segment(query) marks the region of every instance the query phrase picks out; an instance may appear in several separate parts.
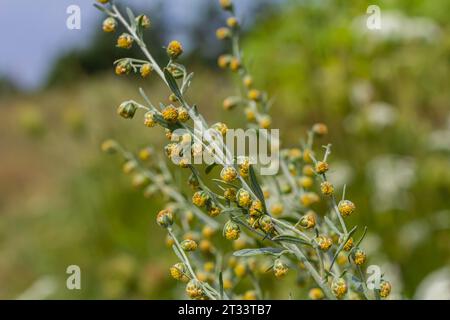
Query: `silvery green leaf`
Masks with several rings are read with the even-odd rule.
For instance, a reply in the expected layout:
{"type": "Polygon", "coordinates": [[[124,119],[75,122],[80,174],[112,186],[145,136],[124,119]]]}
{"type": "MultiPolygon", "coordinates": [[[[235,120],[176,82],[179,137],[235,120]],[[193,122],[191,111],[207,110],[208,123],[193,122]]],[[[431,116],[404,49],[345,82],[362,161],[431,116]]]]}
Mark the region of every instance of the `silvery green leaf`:
{"type": "Polygon", "coordinates": [[[299,243],[311,246],[312,245],[308,242],[304,240],[293,236],[285,235],[280,235],[272,238],[273,241],[287,242],[294,243],[299,243]]]}
{"type": "Polygon", "coordinates": [[[258,182],[252,165],[250,165],[249,170],[249,174],[251,182],[252,189],[255,194],[261,202],[263,206],[264,212],[265,213],[267,212],[263,192],[258,182]]]}
{"type": "Polygon", "coordinates": [[[273,255],[277,255],[282,252],[283,252],[283,248],[266,247],[264,248],[248,249],[244,249],[237,251],[236,250],[233,254],[234,256],[243,257],[258,255],[262,255],[266,254],[273,255]]]}
{"type": "Polygon", "coordinates": [[[166,67],[164,70],[164,75],[169,86],[171,90],[179,100],[179,101],[183,101],[183,98],[178,86],[178,85],[175,79],[171,73],[166,67]]]}
{"type": "Polygon", "coordinates": [[[130,24],[133,30],[136,30],[136,24],[135,17],[132,11],[128,6],[126,9],[126,10],[128,17],[130,21],[130,24]]]}

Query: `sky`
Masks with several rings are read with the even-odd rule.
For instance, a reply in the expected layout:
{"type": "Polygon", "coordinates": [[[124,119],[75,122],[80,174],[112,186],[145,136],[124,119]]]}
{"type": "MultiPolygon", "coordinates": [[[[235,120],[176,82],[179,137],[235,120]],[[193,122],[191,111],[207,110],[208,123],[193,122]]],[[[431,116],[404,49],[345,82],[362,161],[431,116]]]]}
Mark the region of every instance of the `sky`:
{"type": "MultiPolygon", "coordinates": [[[[36,89],[42,84],[52,63],[61,53],[76,48],[82,48],[89,44],[96,28],[100,28],[100,18],[103,14],[93,7],[94,0],[0,0],[0,30],[2,30],[2,39],[0,47],[0,77],[5,76],[13,81],[13,83],[22,89],[36,89]],[[69,16],[66,9],[73,4],[79,6],[81,15],[81,30],[69,30],[65,24],[69,16]]],[[[169,15],[169,21],[177,21],[181,26],[197,19],[201,19],[202,5],[212,0],[163,0],[165,14],[169,15]]],[[[150,11],[158,0],[129,0],[120,2],[136,8],[141,8],[150,11]]],[[[256,5],[258,0],[241,0],[239,4],[241,14],[256,5]]],[[[187,35],[179,34],[180,40],[187,35]]]]}

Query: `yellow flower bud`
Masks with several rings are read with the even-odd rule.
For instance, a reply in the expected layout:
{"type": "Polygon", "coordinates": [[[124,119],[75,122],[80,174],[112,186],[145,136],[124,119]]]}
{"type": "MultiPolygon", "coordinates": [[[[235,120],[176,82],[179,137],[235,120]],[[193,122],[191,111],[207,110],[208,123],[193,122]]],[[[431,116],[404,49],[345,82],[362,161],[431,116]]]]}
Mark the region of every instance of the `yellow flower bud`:
{"type": "Polygon", "coordinates": [[[134,41],[132,36],[126,33],[121,34],[117,40],[117,47],[126,49],[130,49],[132,47],[133,41],[134,41]]]}
{"type": "Polygon", "coordinates": [[[341,200],[338,205],[338,209],[340,213],[343,217],[346,217],[350,215],[355,211],[355,207],[354,203],[348,200],[341,200]]]}
{"type": "Polygon", "coordinates": [[[102,28],[104,32],[114,32],[116,29],[117,23],[115,19],[111,17],[108,17],[103,21],[102,28]]]}
{"type": "Polygon", "coordinates": [[[382,280],[380,284],[380,295],[382,298],[386,298],[390,295],[392,287],[391,286],[390,282],[383,280],[382,280]]]}
{"type": "Polygon", "coordinates": [[[233,221],[229,220],[225,225],[224,228],[223,233],[226,239],[229,240],[236,240],[239,238],[240,234],[240,230],[239,226],[235,223],[233,221]]]}
{"type": "Polygon", "coordinates": [[[172,225],[173,223],[174,217],[172,211],[168,209],[163,209],[165,210],[161,210],[157,215],[156,221],[159,226],[166,228],[172,225]]]}
{"type": "Polygon", "coordinates": [[[153,69],[152,65],[149,63],[145,63],[147,64],[143,64],[140,69],[140,73],[143,78],[145,78],[149,76],[153,69]]]}
{"type": "Polygon", "coordinates": [[[180,245],[183,250],[186,251],[194,251],[196,250],[198,246],[196,242],[195,241],[190,239],[185,239],[187,240],[183,240],[180,245]]]}
{"type": "Polygon", "coordinates": [[[334,190],[334,189],[333,185],[329,182],[327,181],[325,181],[321,183],[321,191],[323,194],[328,196],[333,194],[334,190]]]}
{"type": "Polygon", "coordinates": [[[331,287],[333,294],[337,297],[335,298],[341,299],[344,297],[347,292],[347,285],[344,279],[342,278],[335,278],[332,282],[331,287]]]}
{"type": "Polygon", "coordinates": [[[327,162],[322,161],[318,161],[316,164],[316,165],[315,169],[318,174],[323,174],[327,172],[329,168],[329,166],[327,162]]]}
{"type": "Polygon", "coordinates": [[[200,299],[205,296],[205,294],[198,280],[193,279],[189,281],[186,287],[186,292],[189,298],[190,297],[192,299],[200,299]]]}
{"type": "Polygon", "coordinates": [[[219,40],[223,40],[230,37],[231,35],[231,30],[225,27],[221,27],[216,30],[216,36],[219,40]]]}
{"type": "Polygon", "coordinates": [[[167,51],[166,49],[168,56],[172,59],[177,59],[183,52],[183,48],[180,42],[179,42],[175,40],[173,41],[171,41],[167,47],[167,51]]]}
{"type": "Polygon", "coordinates": [[[288,272],[289,269],[288,268],[286,264],[280,259],[276,259],[274,262],[273,268],[274,274],[277,278],[281,278],[285,276],[288,272]]]}
{"type": "Polygon", "coordinates": [[[179,281],[186,282],[190,279],[189,278],[187,275],[187,268],[185,264],[183,263],[176,263],[176,264],[169,268],[170,274],[174,279],[179,281]]]}
{"type": "Polygon", "coordinates": [[[162,111],[162,115],[165,121],[169,122],[170,123],[175,123],[178,119],[178,112],[177,108],[172,105],[167,105],[162,111]]]}

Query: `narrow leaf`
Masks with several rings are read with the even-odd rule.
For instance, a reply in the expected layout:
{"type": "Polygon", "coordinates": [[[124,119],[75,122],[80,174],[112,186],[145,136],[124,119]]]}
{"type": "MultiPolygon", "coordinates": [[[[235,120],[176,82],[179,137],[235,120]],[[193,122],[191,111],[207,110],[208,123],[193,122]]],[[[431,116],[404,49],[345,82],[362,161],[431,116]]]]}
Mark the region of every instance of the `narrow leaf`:
{"type": "Polygon", "coordinates": [[[176,96],[179,100],[179,101],[183,101],[183,98],[177,83],[175,79],[171,73],[166,67],[164,70],[164,75],[169,86],[171,90],[176,96]]]}
{"type": "Polygon", "coordinates": [[[205,170],[205,173],[208,174],[212,171],[217,164],[218,163],[213,163],[209,165],[208,165],[205,170]]]}
{"type": "Polygon", "coordinates": [[[277,255],[283,251],[284,250],[280,248],[268,247],[264,247],[266,248],[248,249],[244,249],[237,251],[234,252],[233,255],[239,257],[245,257],[257,255],[262,255],[266,254],[273,255],[277,255]]]}
{"type": "Polygon", "coordinates": [[[312,245],[308,242],[304,240],[293,236],[285,235],[280,235],[272,238],[273,241],[283,242],[298,243],[311,246],[312,245]]]}

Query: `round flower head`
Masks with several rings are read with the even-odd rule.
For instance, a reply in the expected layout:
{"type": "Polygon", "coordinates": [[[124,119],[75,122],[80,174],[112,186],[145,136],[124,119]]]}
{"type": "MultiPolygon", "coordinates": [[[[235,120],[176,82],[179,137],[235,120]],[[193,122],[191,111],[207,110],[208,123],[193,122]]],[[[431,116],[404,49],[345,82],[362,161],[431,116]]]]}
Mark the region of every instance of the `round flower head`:
{"type": "Polygon", "coordinates": [[[231,0],[219,0],[219,2],[222,8],[225,10],[231,11],[233,9],[233,5],[231,0]]]}
{"type": "Polygon", "coordinates": [[[309,291],[308,296],[313,300],[320,300],[324,298],[324,294],[322,290],[319,288],[313,288],[309,291]]]}
{"type": "Polygon", "coordinates": [[[221,179],[227,182],[231,182],[235,180],[236,180],[238,174],[235,168],[231,166],[225,166],[221,171],[220,175],[221,179]]]}
{"type": "Polygon", "coordinates": [[[146,63],[142,65],[140,69],[140,73],[143,78],[145,78],[149,76],[153,69],[152,65],[150,63],[146,63]]]}
{"type": "Polygon", "coordinates": [[[216,36],[219,40],[223,40],[230,37],[231,35],[230,29],[229,29],[225,27],[221,27],[216,30],[216,36]]]}
{"type": "Polygon", "coordinates": [[[260,100],[262,95],[260,91],[256,89],[252,89],[248,91],[248,99],[255,101],[259,101],[260,100]]]}
{"type": "Polygon", "coordinates": [[[306,163],[310,163],[314,160],[312,160],[313,152],[309,149],[305,149],[303,152],[303,161],[306,163]]]}
{"type": "Polygon", "coordinates": [[[228,130],[228,128],[225,123],[219,122],[212,125],[211,128],[217,131],[223,136],[225,136],[228,130]]]}
{"type": "Polygon", "coordinates": [[[360,248],[356,248],[353,252],[352,254],[352,258],[355,264],[359,266],[365,263],[366,259],[366,253],[362,250],[360,248]]]}
{"type": "Polygon", "coordinates": [[[189,120],[190,118],[189,113],[187,109],[183,107],[180,107],[177,109],[178,113],[178,120],[182,122],[185,122],[189,120]]]}
{"type": "Polygon", "coordinates": [[[240,157],[238,163],[239,163],[238,166],[240,175],[245,178],[246,177],[248,176],[250,168],[250,161],[248,157],[240,157]]]}
{"type": "Polygon", "coordinates": [[[318,161],[316,164],[315,169],[318,174],[323,174],[327,172],[329,168],[329,166],[327,162],[322,161],[318,161]]]}
{"type": "Polygon", "coordinates": [[[214,217],[218,216],[221,212],[221,209],[218,207],[214,205],[212,205],[208,208],[208,212],[209,216],[214,217]]]}
{"type": "Polygon", "coordinates": [[[332,245],[332,240],[330,237],[322,235],[321,235],[316,238],[316,241],[320,249],[324,251],[328,251],[332,245]]]}
{"type": "Polygon", "coordinates": [[[157,123],[154,118],[154,112],[150,111],[148,111],[144,116],[144,125],[148,127],[152,127],[156,126],[157,123]]]}
{"type": "Polygon", "coordinates": [[[290,161],[295,162],[300,160],[302,156],[302,151],[298,148],[292,148],[288,150],[287,155],[290,161]]]}
{"type": "Polygon", "coordinates": [[[318,123],[314,124],[312,129],[314,133],[315,134],[319,136],[323,136],[327,134],[328,133],[328,129],[326,125],[322,123],[318,123]]]}
{"type": "Polygon", "coordinates": [[[264,129],[269,129],[272,123],[271,117],[268,115],[262,115],[259,120],[259,126],[264,129]]]}
{"type": "Polygon", "coordinates": [[[117,112],[119,115],[126,119],[132,119],[134,116],[137,109],[137,105],[133,102],[127,101],[128,102],[124,102],[118,107],[117,112]]]}
{"type": "Polygon", "coordinates": [[[234,267],[233,269],[234,273],[238,278],[242,278],[246,275],[247,271],[247,266],[243,263],[237,263],[234,267]]]}
{"type": "Polygon", "coordinates": [[[329,182],[327,181],[325,181],[321,183],[321,191],[323,194],[328,196],[333,194],[334,190],[334,189],[333,185],[329,182]]]}
{"type": "Polygon", "coordinates": [[[169,268],[170,274],[174,279],[179,281],[186,282],[190,279],[189,278],[187,275],[187,268],[185,264],[183,263],[176,263],[176,264],[169,268]]]}
{"type": "Polygon", "coordinates": [[[101,150],[104,152],[112,154],[116,152],[118,147],[118,146],[117,142],[111,139],[107,139],[109,140],[105,140],[101,145],[101,150]]]}
{"type": "Polygon", "coordinates": [[[270,207],[270,211],[272,215],[278,217],[282,215],[284,208],[283,204],[279,202],[275,202],[277,203],[273,203],[270,207]]]}
{"type": "Polygon", "coordinates": [[[115,19],[111,17],[108,17],[103,21],[102,28],[104,32],[114,32],[116,29],[117,23],[115,19]]]}
{"type": "Polygon", "coordinates": [[[150,160],[152,156],[154,153],[153,149],[149,147],[146,147],[139,150],[138,156],[140,160],[145,161],[150,160]]]}
{"type": "Polygon", "coordinates": [[[205,206],[209,199],[209,195],[204,191],[200,190],[193,194],[192,200],[193,204],[199,207],[201,207],[205,206]]]}
{"type": "Polygon", "coordinates": [[[253,83],[253,78],[249,75],[245,75],[242,80],[245,87],[248,88],[252,87],[253,83]]]}
{"type": "Polygon", "coordinates": [[[118,75],[123,75],[131,73],[132,67],[129,61],[127,60],[123,60],[118,63],[117,64],[115,68],[115,73],[118,75]]]}
{"type": "Polygon", "coordinates": [[[274,274],[277,278],[281,278],[285,276],[288,272],[288,267],[281,259],[277,259],[274,261],[273,270],[274,274]]]}
{"type": "Polygon", "coordinates": [[[226,21],[228,27],[232,29],[234,29],[238,27],[239,25],[238,21],[236,17],[232,16],[233,17],[229,17],[226,21]]]}
{"type": "Polygon", "coordinates": [[[232,56],[228,54],[224,54],[219,56],[217,62],[218,66],[223,69],[227,68],[230,64],[232,57],[232,56]]]}
{"type": "Polygon", "coordinates": [[[338,205],[338,209],[340,213],[343,217],[346,217],[350,215],[354,212],[355,208],[355,207],[354,203],[348,200],[341,200],[338,205]]]}
{"type": "Polygon", "coordinates": [[[343,250],[348,252],[349,251],[353,248],[354,242],[352,237],[350,237],[345,244],[343,248],[343,249],[345,249],[343,250]]]}
{"type": "Polygon", "coordinates": [[[204,253],[208,253],[208,254],[212,252],[212,249],[213,247],[210,241],[205,239],[204,239],[200,241],[199,245],[200,251],[204,253]]]}
{"type": "Polygon", "coordinates": [[[259,200],[253,200],[249,209],[249,214],[254,217],[258,217],[262,215],[263,213],[263,206],[261,201],[259,200]]]}
{"type": "Polygon", "coordinates": [[[250,206],[252,202],[251,196],[250,196],[249,192],[244,189],[241,188],[237,193],[236,197],[236,201],[239,206],[242,207],[246,208],[250,206]]]}
{"type": "Polygon", "coordinates": [[[129,174],[135,170],[137,168],[138,164],[136,161],[132,160],[129,160],[125,162],[122,168],[122,169],[125,174],[129,174]]]}
{"type": "Polygon", "coordinates": [[[183,250],[186,251],[194,251],[196,250],[198,246],[196,242],[195,241],[190,239],[185,239],[187,240],[183,240],[180,245],[183,250]]]}
{"type": "Polygon", "coordinates": [[[172,123],[176,122],[178,119],[178,113],[177,108],[176,108],[172,105],[167,105],[162,111],[162,115],[165,121],[172,123]]]}
{"type": "Polygon", "coordinates": [[[302,173],[306,176],[313,176],[314,174],[314,170],[312,166],[310,165],[304,165],[302,171],[302,173]]]}
{"type": "Polygon", "coordinates": [[[256,116],[254,111],[249,107],[248,107],[244,109],[244,112],[246,116],[247,121],[248,121],[252,122],[256,120],[256,116]]]}
{"type": "Polygon", "coordinates": [[[117,47],[127,49],[131,48],[134,40],[132,36],[126,33],[122,33],[117,40],[117,47]]]}
{"type": "Polygon", "coordinates": [[[272,233],[273,229],[274,231],[274,226],[271,218],[267,215],[262,215],[264,216],[260,217],[258,222],[261,229],[268,234],[272,233]]]}
{"type": "Polygon", "coordinates": [[[344,297],[347,292],[347,285],[344,279],[342,278],[335,278],[332,282],[331,287],[332,291],[336,298],[341,299],[344,297]]]}
{"type": "Polygon", "coordinates": [[[198,280],[193,279],[189,281],[186,287],[186,294],[192,299],[201,299],[205,294],[198,280]]]}
{"type": "Polygon", "coordinates": [[[202,230],[202,234],[205,238],[209,239],[215,234],[216,230],[213,228],[207,225],[205,225],[202,230]]]}
{"type": "Polygon", "coordinates": [[[223,106],[224,110],[230,110],[234,108],[239,102],[239,97],[227,97],[223,102],[223,106]]]}
{"type": "Polygon", "coordinates": [[[303,206],[308,207],[315,203],[316,203],[320,200],[317,194],[313,192],[304,192],[300,197],[300,202],[303,206]]]}
{"type": "Polygon", "coordinates": [[[98,0],[96,1],[102,4],[105,4],[109,2],[109,0],[98,0]]]}
{"type": "Polygon", "coordinates": [[[215,267],[215,266],[214,262],[210,261],[209,261],[205,263],[203,267],[206,272],[210,272],[214,271],[215,267]]]}
{"type": "Polygon", "coordinates": [[[303,188],[308,189],[312,187],[314,183],[314,181],[311,177],[307,176],[301,176],[298,180],[298,184],[303,188]]]}
{"type": "Polygon", "coordinates": [[[390,282],[383,280],[382,280],[380,284],[380,296],[383,298],[385,298],[389,296],[391,291],[391,286],[390,282]]]}
{"type": "Polygon", "coordinates": [[[139,26],[145,29],[149,28],[151,24],[150,19],[145,15],[140,15],[135,18],[136,24],[137,25],[141,25],[139,26]]]}
{"type": "Polygon", "coordinates": [[[241,67],[241,62],[238,58],[234,57],[232,57],[229,65],[231,70],[231,71],[235,72],[239,70],[241,67]]]}
{"type": "Polygon", "coordinates": [[[159,226],[166,228],[172,225],[173,223],[174,217],[172,211],[168,209],[163,209],[165,210],[161,210],[157,215],[156,221],[159,226]]]}
{"type": "Polygon", "coordinates": [[[183,53],[183,49],[181,43],[175,40],[173,41],[171,41],[167,47],[167,52],[168,56],[172,59],[176,59],[177,58],[183,53]]]}
{"type": "Polygon", "coordinates": [[[235,201],[236,199],[236,194],[237,192],[235,188],[226,188],[224,192],[224,198],[230,201],[235,201]]]}
{"type": "Polygon", "coordinates": [[[225,224],[223,231],[223,233],[226,239],[229,240],[236,240],[239,238],[240,234],[240,229],[238,225],[234,222],[230,220],[225,224]]]}
{"type": "Polygon", "coordinates": [[[316,220],[315,213],[311,211],[309,211],[300,219],[299,224],[302,227],[306,229],[308,229],[313,228],[316,224],[316,220]]]}

